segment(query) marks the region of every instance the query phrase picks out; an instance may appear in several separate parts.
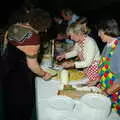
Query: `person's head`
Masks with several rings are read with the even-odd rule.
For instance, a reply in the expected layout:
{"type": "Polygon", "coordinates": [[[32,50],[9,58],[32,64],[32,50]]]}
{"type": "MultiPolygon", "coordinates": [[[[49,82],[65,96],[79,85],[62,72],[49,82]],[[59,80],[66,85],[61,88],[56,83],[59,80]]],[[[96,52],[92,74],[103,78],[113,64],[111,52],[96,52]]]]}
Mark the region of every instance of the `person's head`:
{"type": "Polygon", "coordinates": [[[99,26],[98,31],[98,35],[102,40],[103,42],[107,42],[108,43],[113,39],[119,36],[120,34],[119,30],[119,26],[116,20],[114,19],[109,19],[105,20],[102,20],[99,25],[98,28],[99,26]]]}
{"type": "Polygon", "coordinates": [[[39,35],[38,36],[38,32],[45,32],[46,29],[50,27],[51,19],[49,15],[45,10],[37,9],[32,9],[29,13],[23,12],[20,13],[22,14],[16,14],[16,18],[14,22],[12,22],[12,26],[11,24],[7,31],[7,38],[12,45],[16,46],[20,46],[22,49],[27,46],[31,46],[35,48],[36,49],[38,49],[40,45],[42,42],[39,35]]]}
{"type": "Polygon", "coordinates": [[[70,21],[72,18],[73,14],[74,14],[72,10],[68,8],[64,9],[61,10],[61,15],[64,19],[65,20],[70,21]]]}
{"type": "Polygon", "coordinates": [[[71,24],[67,29],[67,35],[70,36],[71,39],[77,42],[80,41],[82,42],[84,37],[85,37],[86,33],[85,32],[82,28],[82,25],[78,23],[73,23],[75,24],[71,24]]]}
{"type": "Polygon", "coordinates": [[[51,22],[51,18],[48,12],[42,9],[36,8],[28,12],[19,11],[12,16],[11,15],[12,20],[10,19],[12,23],[11,24],[21,23],[23,24],[27,24],[29,25],[34,29],[39,32],[45,32],[48,27],[49,29],[51,22]]]}
{"type": "Polygon", "coordinates": [[[77,23],[82,25],[82,30],[87,33],[88,31],[87,25],[88,21],[86,17],[82,16],[76,21],[77,23]]]}

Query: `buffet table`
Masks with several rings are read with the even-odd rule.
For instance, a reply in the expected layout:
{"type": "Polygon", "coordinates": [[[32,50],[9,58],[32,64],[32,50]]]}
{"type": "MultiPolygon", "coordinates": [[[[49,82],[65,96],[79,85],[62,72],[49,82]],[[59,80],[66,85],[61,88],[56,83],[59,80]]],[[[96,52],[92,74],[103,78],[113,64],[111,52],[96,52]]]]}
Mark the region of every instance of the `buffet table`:
{"type": "MultiPolygon", "coordinates": [[[[37,110],[37,114],[38,120],[47,120],[43,117],[46,117],[45,108],[46,110],[47,104],[48,99],[54,96],[57,96],[57,92],[60,88],[60,81],[58,80],[53,80],[45,81],[43,80],[39,77],[37,77],[35,81],[36,93],[36,100],[37,110]]],[[[69,84],[76,85],[74,84],[82,83],[86,83],[88,79],[86,78],[83,79],[79,81],[70,82],[69,84]]]]}
{"type": "MultiPolygon", "coordinates": [[[[84,100],[80,99],[80,101],[74,100],[71,98],[64,96],[57,96],[57,92],[60,88],[60,81],[58,80],[53,80],[45,81],[39,77],[37,77],[35,81],[36,95],[36,100],[37,116],[37,120],[87,120],[89,117],[89,120],[116,120],[120,120],[120,117],[114,111],[110,114],[109,114],[110,100],[107,99],[109,98],[99,95],[95,94],[95,96],[92,94],[82,98],[84,99],[84,100]],[[92,105],[90,108],[84,101],[88,102],[89,103],[88,101],[91,101],[90,105],[92,105]],[[103,119],[102,115],[104,113],[106,112],[107,113],[103,115],[106,117],[108,117],[107,119],[103,119]],[[97,97],[101,98],[97,100],[98,104],[95,103],[97,97]],[[56,105],[57,103],[58,105],[58,109],[55,109],[56,105]],[[101,109],[94,109],[94,107],[97,107],[101,109]],[[104,108],[105,106],[106,111],[104,111],[104,108]],[[109,115],[110,116],[106,116],[108,113],[109,115]],[[103,107],[102,110],[100,107],[103,107]],[[86,98],[87,99],[89,100],[86,101],[86,98]],[[58,100],[56,99],[57,97],[58,99],[58,100]],[[58,103],[55,102],[57,101],[58,103]],[[108,109],[106,109],[107,108],[108,106],[108,109]],[[74,107],[74,112],[73,110],[74,107]],[[100,105],[101,102],[101,106],[100,105]],[[76,103],[76,107],[75,105],[76,103]],[[81,114],[82,112],[82,116],[81,114]],[[95,97],[96,95],[96,98],[95,97]]],[[[80,83],[86,83],[88,79],[86,78],[83,79],[79,81],[70,82],[71,85],[74,85],[80,83]]]]}

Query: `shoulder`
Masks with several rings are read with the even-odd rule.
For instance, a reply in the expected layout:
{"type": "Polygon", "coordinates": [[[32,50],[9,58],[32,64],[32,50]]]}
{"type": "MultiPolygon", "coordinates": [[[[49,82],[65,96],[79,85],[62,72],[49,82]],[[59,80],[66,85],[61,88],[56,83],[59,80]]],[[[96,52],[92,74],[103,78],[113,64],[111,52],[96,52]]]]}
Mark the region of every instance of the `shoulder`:
{"type": "Polygon", "coordinates": [[[115,52],[114,56],[119,57],[120,59],[120,41],[119,41],[116,49],[115,52]]]}
{"type": "Polygon", "coordinates": [[[88,44],[98,45],[97,44],[96,42],[92,37],[88,36],[86,38],[88,44]]]}

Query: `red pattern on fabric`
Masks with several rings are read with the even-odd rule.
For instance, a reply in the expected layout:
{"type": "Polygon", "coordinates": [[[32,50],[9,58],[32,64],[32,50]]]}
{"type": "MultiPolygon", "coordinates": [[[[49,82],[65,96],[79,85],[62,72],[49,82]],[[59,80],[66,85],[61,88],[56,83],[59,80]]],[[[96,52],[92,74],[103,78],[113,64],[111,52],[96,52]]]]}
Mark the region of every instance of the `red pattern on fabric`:
{"type": "Polygon", "coordinates": [[[112,98],[113,102],[117,102],[118,97],[117,94],[113,93],[112,95],[113,97],[112,98]]]}
{"type": "Polygon", "coordinates": [[[95,62],[88,68],[87,73],[87,74],[89,81],[96,80],[99,76],[97,72],[98,70],[98,64],[95,62]]]}
{"type": "Polygon", "coordinates": [[[113,82],[111,79],[109,82],[112,86],[113,82]]]}
{"type": "Polygon", "coordinates": [[[106,57],[106,60],[109,61],[110,61],[110,58],[106,57]]]}
{"type": "Polygon", "coordinates": [[[118,44],[118,40],[117,39],[114,43],[117,45],[118,44]]]}
{"type": "Polygon", "coordinates": [[[107,73],[104,73],[104,74],[105,79],[108,75],[107,73]]]}
{"type": "Polygon", "coordinates": [[[106,63],[105,68],[108,69],[108,65],[106,63]]]}
{"type": "Polygon", "coordinates": [[[15,46],[19,46],[30,45],[35,45],[40,44],[40,39],[39,35],[33,32],[31,37],[28,39],[27,39],[23,42],[9,41],[9,43],[15,46]]]}
{"type": "Polygon", "coordinates": [[[120,106],[118,105],[116,105],[116,109],[120,110],[120,106]]]}

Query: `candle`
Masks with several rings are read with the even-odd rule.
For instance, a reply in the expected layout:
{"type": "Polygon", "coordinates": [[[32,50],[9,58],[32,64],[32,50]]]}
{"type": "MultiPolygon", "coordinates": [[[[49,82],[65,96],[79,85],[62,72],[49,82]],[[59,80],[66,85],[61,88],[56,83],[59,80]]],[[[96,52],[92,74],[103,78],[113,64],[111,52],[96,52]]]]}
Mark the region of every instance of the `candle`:
{"type": "Polygon", "coordinates": [[[52,59],[54,56],[54,40],[52,40],[52,59]]]}
{"type": "Polygon", "coordinates": [[[56,41],[52,40],[51,39],[52,45],[52,51],[51,55],[52,59],[51,58],[52,64],[52,68],[54,65],[53,66],[54,63],[54,51],[55,47],[54,44],[55,46],[54,42],[56,41]]]}
{"type": "Polygon", "coordinates": [[[68,83],[69,77],[68,79],[69,75],[69,72],[66,70],[62,70],[60,76],[61,85],[61,89],[63,89],[65,84],[66,86],[68,83]]]}

